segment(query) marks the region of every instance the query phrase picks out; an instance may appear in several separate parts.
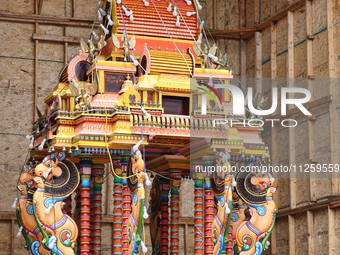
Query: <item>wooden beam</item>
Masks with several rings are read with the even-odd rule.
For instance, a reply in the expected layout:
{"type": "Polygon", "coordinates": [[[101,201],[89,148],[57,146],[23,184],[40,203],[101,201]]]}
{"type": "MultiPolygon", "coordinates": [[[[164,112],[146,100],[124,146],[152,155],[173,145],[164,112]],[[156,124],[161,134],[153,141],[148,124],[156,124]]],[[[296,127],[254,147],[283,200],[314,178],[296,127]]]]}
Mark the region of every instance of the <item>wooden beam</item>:
{"type": "Polygon", "coordinates": [[[15,221],[13,218],[11,221],[11,253],[9,254],[14,255],[14,250],[15,236],[14,237],[15,233],[15,221]]]}
{"type": "Polygon", "coordinates": [[[246,22],[245,16],[246,14],[245,13],[246,7],[245,0],[241,0],[239,1],[240,7],[240,30],[242,30],[246,29],[246,24],[245,20],[246,22]]]}
{"type": "MultiPolygon", "coordinates": [[[[329,95],[331,96],[326,96],[308,103],[303,104],[304,107],[308,110],[310,110],[324,104],[330,103],[333,99],[333,96],[329,95]]],[[[289,117],[293,115],[301,113],[301,111],[299,108],[295,107],[292,109],[287,110],[286,115],[277,114],[273,116],[272,115],[272,119],[281,119],[289,117]]]]}
{"type": "Polygon", "coordinates": [[[314,215],[313,211],[307,211],[307,225],[308,231],[308,253],[309,255],[313,255],[315,254],[314,251],[314,215]]]}
{"type": "MultiPolygon", "coordinates": [[[[309,147],[309,160],[316,159],[315,148],[315,121],[308,121],[308,125],[309,147]]],[[[307,56],[307,77],[314,76],[313,69],[313,40],[307,39],[306,44],[307,50],[306,48],[307,56]]],[[[312,27],[313,26],[312,19],[312,1],[306,0],[306,36],[313,34],[312,27]]],[[[310,172],[309,187],[309,202],[316,202],[316,178],[315,180],[316,172],[310,172]]],[[[312,96],[312,101],[313,99],[314,79],[308,79],[308,89],[312,96]]],[[[311,110],[312,116],[313,114],[313,110],[311,110]]]]}
{"type": "MultiPolygon", "coordinates": [[[[294,74],[294,14],[292,11],[288,11],[287,15],[288,25],[288,44],[287,65],[287,69],[288,87],[294,87],[294,80],[293,82],[294,74]]],[[[288,215],[289,231],[289,255],[295,255],[295,219],[293,215],[288,215]]],[[[288,130],[289,134],[289,164],[293,165],[297,164],[295,159],[296,153],[295,134],[294,129],[291,128],[288,130]]],[[[290,172],[290,208],[296,208],[296,196],[297,192],[296,181],[296,177],[294,172],[290,172]]]]}
{"type": "MultiPolygon", "coordinates": [[[[294,87],[294,80],[293,82],[294,74],[294,28],[293,24],[294,20],[294,16],[293,12],[288,12],[288,45],[287,68],[288,86],[290,87],[294,87]]],[[[294,129],[289,129],[289,164],[291,165],[295,165],[295,136],[294,129]]],[[[291,208],[295,208],[296,206],[296,180],[294,172],[290,172],[290,204],[291,208]]],[[[292,107],[292,105],[291,105],[287,107],[292,107]]]]}
{"type": "Polygon", "coordinates": [[[262,80],[261,82],[262,74],[262,32],[255,32],[255,69],[256,87],[256,91],[259,95],[260,99],[262,95],[262,80]]]}
{"type": "Polygon", "coordinates": [[[257,26],[260,22],[260,0],[254,0],[254,18],[255,26],[257,26]]]}
{"type": "Polygon", "coordinates": [[[289,255],[295,255],[295,219],[293,215],[288,215],[289,233],[289,255]]]}
{"type": "Polygon", "coordinates": [[[240,40],[240,69],[241,79],[241,83],[246,86],[246,58],[246,49],[247,45],[246,40],[240,40]]]}
{"type": "MultiPolygon", "coordinates": [[[[241,29],[227,30],[223,30],[211,29],[210,32],[212,35],[213,36],[219,36],[223,37],[228,35],[232,36],[236,36],[241,34],[242,33],[249,32],[253,32],[258,31],[254,28],[239,28],[241,29]]],[[[244,25],[245,26],[245,22],[242,22],[244,25]]],[[[242,26],[241,23],[240,26],[242,26]]]]}
{"type": "MultiPolygon", "coordinates": [[[[9,21],[13,22],[30,23],[35,23],[37,22],[42,24],[61,25],[71,26],[78,27],[92,27],[94,19],[75,18],[73,17],[63,17],[46,16],[34,14],[22,14],[4,13],[0,13],[0,21],[9,21]]],[[[95,25],[99,25],[99,22],[96,22],[95,25]]]]}
{"type": "MultiPolygon", "coordinates": [[[[246,40],[240,40],[240,67],[241,83],[244,84],[246,83],[246,40]]],[[[240,27],[239,31],[241,30],[245,30],[246,28],[245,9],[245,0],[240,0],[240,27]]]]}
{"type": "Polygon", "coordinates": [[[72,17],[75,17],[75,1],[77,0],[72,0],[72,17]]]}
{"type": "Polygon", "coordinates": [[[34,13],[36,14],[40,14],[38,12],[39,0],[34,0],[34,13]]]}
{"type": "Polygon", "coordinates": [[[38,14],[41,14],[43,2],[43,0],[39,0],[38,10],[38,14]]]}
{"type": "Polygon", "coordinates": [[[298,207],[293,209],[279,210],[278,214],[277,215],[278,218],[285,217],[286,217],[289,215],[294,215],[298,214],[305,213],[308,211],[314,211],[324,209],[329,207],[334,208],[340,206],[340,197],[331,197],[329,198],[324,200],[324,201],[309,205],[298,207]]]}
{"type": "MultiPolygon", "coordinates": [[[[333,0],[327,0],[327,24],[328,46],[328,77],[330,78],[329,85],[329,91],[330,95],[336,96],[337,87],[334,78],[336,78],[335,73],[334,40],[334,27],[333,4],[333,0]]],[[[337,117],[336,108],[339,103],[336,97],[329,105],[329,121],[330,131],[331,163],[335,164],[339,163],[338,157],[337,155],[338,151],[338,147],[337,136],[338,138],[337,129],[338,129],[337,124],[337,117]]],[[[337,173],[332,173],[332,195],[335,196],[339,195],[339,178],[337,173]]]]}
{"type": "MultiPolygon", "coordinates": [[[[292,12],[305,4],[305,0],[299,0],[297,1],[296,1],[281,11],[272,16],[268,19],[265,20],[255,27],[256,31],[261,31],[270,26],[270,22],[272,21],[276,22],[287,16],[288,11],[292,12]]],[[[241,36],[241,39],[246,39],[254,35],[254,32],[248,32],[241,36]]]]}
{"type": "Polygon", "coordinates": [[[213,15],[213,28],[216,29],[217,27],[217,0],[212,0],[212,5],[213,13],[212,17],[213,15]]]}
{"type": "MultiPolygon", "coordinates": [[[[277,87],[277,64],[276,60],[277,50],[277,40],[276,29],[277,27],[276,22],[271,22],[271,70],[272,88],[277,87]]],[[[278,165],[278,157],[277,136],[277,123],[275,123],[271,129],[271,157],[273,167],[278,165]]],[[[277,229],[275,224],[271,234],[271,253],[272,255],[276,255],[277,253],[276,236],[276,231],[277,229]]],[[[273,196],[275,203],[278,203],[278,192],[275,192],[273,196]]],[[[274,187],[276,188],[278,183],[277,179],[275,183],[274,181],[274,187]]]]}
{"type": "Polygon", "coordinates": [[[271,0],[271,7],[270,5],[271,11],[271,16],[275,15],[277,7],[277,0],[271,0]]]}
{"type": "Polygon", "coordinates": [[[328,208],[328,242],[329,246],[328,251],[328,255],[334,255],[339,254],[338,251],[339,250],[335,247],[337,246],[336,239],[335,229],[336,223],[336,213],[335,209],[328,208]]]}
{"type": "Polygon", "coordinates": [[[81,39],[86,40],[88,39],[78,37],[66,36],[53,35],[41,34],[33,33],[32,35],[32,39],[35,40],[50,41],[57,42],[72,43],[79,44],[81,39]]]}
{"type": "MultiPolygon", "coordinates": [[[[34,61],[34,102],[33,107],[34,105],[33,112],[33,124],[38,119],[36,107],[37,107],[38,100],[37,96],[38,92],[38,63],[39,65],[38,58],[38,49],[39,43],[38,45],[38,40],[35,40],[35,44],[34,53],[35,54],[34,61]]],[[[38,23],[35,23],[35,31],[37,34],[38,30],[38,23]]]]}

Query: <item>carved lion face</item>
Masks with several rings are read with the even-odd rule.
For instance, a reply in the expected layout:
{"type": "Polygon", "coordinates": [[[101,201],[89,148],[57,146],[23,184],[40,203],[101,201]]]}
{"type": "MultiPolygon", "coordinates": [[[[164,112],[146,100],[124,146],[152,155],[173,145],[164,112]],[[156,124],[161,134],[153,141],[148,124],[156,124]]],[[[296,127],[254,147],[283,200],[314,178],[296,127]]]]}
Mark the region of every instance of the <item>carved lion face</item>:
{"type": "Polygon", "coordinates": [[[258,186],[260,189],[265,190],[268,188],[273,186],[273,182],[271,177],[266,173],[262,171],[261,171],[257,173],[251,178],[251,183],[254,185],[258,186]]]}
{"type": "Polygon", "coordinates": [[[35,172],[36,176],[39,176],[47,180],[51,180],[53,176],[54,177],[58,177],[61,176],[62,172],[61,168],[57,166],[57,162],[54,162],[56,161],[50,159],[50,160],[43,161],[43,162],[38,165],[35,169],[35,172]]]}

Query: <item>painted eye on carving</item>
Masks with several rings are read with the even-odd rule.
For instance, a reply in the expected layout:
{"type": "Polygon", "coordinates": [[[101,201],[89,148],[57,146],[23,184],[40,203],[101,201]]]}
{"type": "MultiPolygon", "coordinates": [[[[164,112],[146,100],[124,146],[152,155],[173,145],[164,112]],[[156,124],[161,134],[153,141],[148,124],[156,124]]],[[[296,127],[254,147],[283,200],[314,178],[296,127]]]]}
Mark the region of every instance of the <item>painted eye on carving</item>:
{"type": "Polygon", "coordinates": [[[50,162],[49,161],[46,165],[47,167],[51,167],[52,166],[50,162]]]}

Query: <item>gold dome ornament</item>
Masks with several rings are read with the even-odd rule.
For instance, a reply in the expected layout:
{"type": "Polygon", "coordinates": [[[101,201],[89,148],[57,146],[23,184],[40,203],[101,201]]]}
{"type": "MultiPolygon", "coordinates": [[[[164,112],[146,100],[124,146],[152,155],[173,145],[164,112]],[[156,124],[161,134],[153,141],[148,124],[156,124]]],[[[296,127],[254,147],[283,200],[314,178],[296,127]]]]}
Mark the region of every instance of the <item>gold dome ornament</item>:
{"type": "Polygon", "coordinates": [[[126,77],[126,79],[123,84],[121,90],[118,92],[120,95],[127,91],[130,87],[131,85],[132,87],[132,81],[130,79],[129,73],[126,77]]]}

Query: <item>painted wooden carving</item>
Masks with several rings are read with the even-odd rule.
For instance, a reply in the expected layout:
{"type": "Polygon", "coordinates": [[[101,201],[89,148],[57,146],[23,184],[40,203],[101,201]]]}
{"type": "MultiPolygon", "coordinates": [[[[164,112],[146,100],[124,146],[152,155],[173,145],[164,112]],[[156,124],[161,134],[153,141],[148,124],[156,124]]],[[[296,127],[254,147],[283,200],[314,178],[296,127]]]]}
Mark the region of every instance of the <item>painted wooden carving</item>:
{"type": "Polygon", "coordinates": [[[269,243],[268,242],[269,237],[274,225],[276,216],[276,206],[272,197],[275,190],[273,187],[274,178],[268,173],[262,171],[254,172],[239,172],[236,178],[236,185],[235,189],[239,197],[246,203],[249,208],[250,214],[250,219],[241,223],[236,232],[236,240],[239,251],[241,255],[255,254],[258,255],[268,248],[269,243]]]}
{"type": "Polygon", "coordinates": [[[79,174],[77,169],[73,163],[65,159],[65,154],[61,152],[49,155],[42,162],[29,172],[23,173],[20,177],[20,181],[21,185],[18,186],[23,198],[19,200],[19,208],[20,224],[24,226],[26,233],[30,233],[30,236],[35,236],[33,241],[30,246],[32,254],[55,254],[59,255],[74,254],[74,245],[78,235],[78,229],[73,219],[63,213],[63,200],[69,196],[77,187],[79,183],[79,174]],[[33,202],[27,207],[28,202],[24,199],[28,189],[32,189],[37,187],[33,195],[33,202]]]}
{"type": "Polygon", "coordinates": [[[141,245],[145,253],[147,250],[141,238],[141,233],[143,222],[143,214],[147,214],[144,208],[145,197],[144,182],[145,175],[144,170],[144,161],[141,152],[137,149],[133,149],[131,157],[129,158],[127,172],[128,176],[135,176],[127,179],[128,188],[129,188],[132,199],[132,208],[131,213],[128,224],[128,232],[129,248],[128,255],[138,254],[139,245],[141,245]]]}

